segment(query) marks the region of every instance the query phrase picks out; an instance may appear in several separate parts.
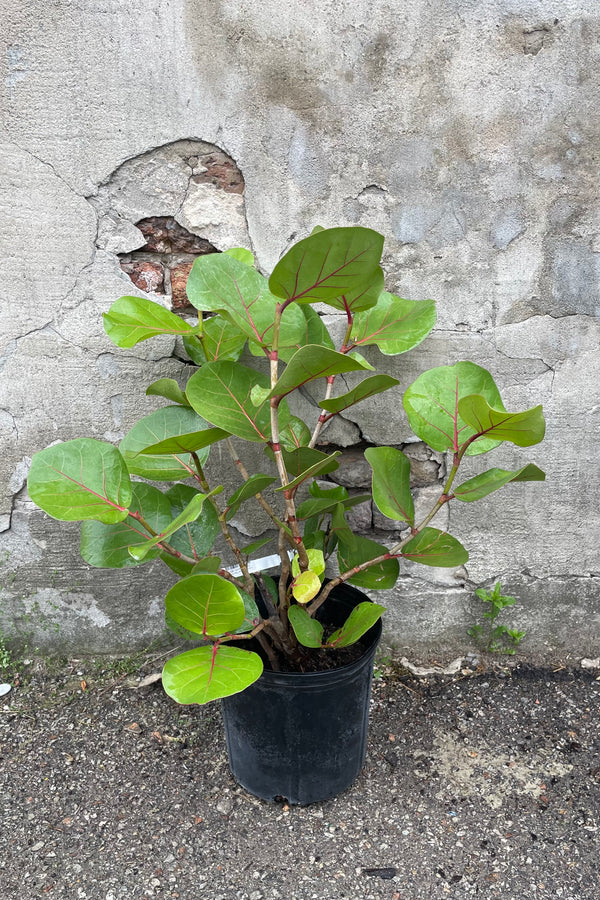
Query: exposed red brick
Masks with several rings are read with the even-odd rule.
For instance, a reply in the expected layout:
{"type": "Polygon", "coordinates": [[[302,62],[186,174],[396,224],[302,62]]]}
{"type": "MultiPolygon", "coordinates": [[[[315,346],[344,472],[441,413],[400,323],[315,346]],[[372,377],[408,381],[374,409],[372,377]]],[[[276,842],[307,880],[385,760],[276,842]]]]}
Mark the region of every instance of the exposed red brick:
{"type": "Polygon", "coordinates": [[[163,267],[160,263],[138,260],[139,261],[121,262],[121,267],[129,276],[134,285],[145,292],[150,293],[164,293],[164,271],[163,267]]]}
{"type": "Polygon", "coordinates": [[[193,262],[181,263],[170,269],[172,294],[172,309],[181,309],[189,305],[189,302],[186,291],[186,284],[193,262]]]}
{"type": "Polygon", "coordinates": [[[210,183],[228,192],[243,194],[245,186],[243,176],[234,161],[228,155],[221,151],[215,151],[201,156],[201,163],[208,171],[194,177],[195,183],[210,183]]]}
{"type": "Polygon", "coordinates": [[[136,226],[143,234],[147,242],[141,250],[143,252],[151,252],[165,254],[177,252],[199,255],[215,252],[215,248],[206,240],[193,234],[176,222],[173,217],[161,217],[157,216],[147,218],[138,222],[136,226]]]}

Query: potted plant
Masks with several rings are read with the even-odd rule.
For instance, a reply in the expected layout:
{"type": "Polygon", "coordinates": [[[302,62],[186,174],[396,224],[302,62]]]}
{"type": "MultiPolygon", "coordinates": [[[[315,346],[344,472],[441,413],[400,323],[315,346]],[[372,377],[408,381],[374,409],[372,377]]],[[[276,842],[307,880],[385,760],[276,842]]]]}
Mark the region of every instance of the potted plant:
{"type": "Polygon", "coordinates": [[[376,372],[360,351],[373,345],[386,355],[402,354],[424,339],[435,323],[433,301],[412,302],[386,292],[380,261],[384,237],[368,228],[316,229],[284,254],[268,279],[257,271],[250,251],[238,248],[196,259],[187,284],[188,298],[200,313],[193,324],[145,298],[121,297],[104,316],[105,331],[116,345],[125,349],[159,334],[178,335],[196,367],[183,390],[172,378],[156,381],[145,391],[170,402],[137,422],[118,447],[87,437],[50,446],[33,456],[28,484],[31,500],[57,520],[82,520],[81,554],[92,566],[129,567],[160,557],[179,578],[164,599],[168,626],[202,644],[168,660],[163,671],[164,690],[179,703],[200,703],[222,698],[231,769],[241,783],[259,796],[305,803],[334,795],[353,781],[364,761],[371,670],[384,608],[356,589],[389,590],[398,578],[400,558],[436,567],[464,564],[469,556],[458,540],[430,524],[439,510],[453,500],[472,503],[512,481],[543,480],[545,475],[532,463],[513,471],[494,468],[457,483],[465,458],[488,452],[505,440],[524,447],[541,441],[545,427],[541,407],[507,413],[491,374],[469,361],[425,371],[405,390],[403,402],[410,426],[421,441],[451,457],[448,476],[435,505],[421,521],[417,521],[409,485],[410,461],[397,447],[371,447],[364,452],[372,471],[372,500],[385,517],[406,523],[406,536],[389,547],[352,532],[347,520],[348,509],[365,499],[323,479],[338,467],[338,451],[326,452],[318,443],[328,421],[353,405],[398,385],[397,379],[376,372]],[[274,580],[255,559],[265,541],[238,546],[228,524],[243,503],[258,502],[278,532],[279,575],[274,580]],[[239,473],[240,487],[227,497],[220,485],[208,483],[205,467],[209,448],[222,441],[239,473]],[[317,420],[306,423],[294,413],[294,395],[307,385],[321,389],[317,420]],[[324,304],[341,312],[346,331],[337,348],[314,304],[324,304]],[[244,449],[250,443],[265,449],[260,471],[246,471],[244,449]],[[212,548],[220,533],[237,568],[224,565],[212,548]],[[349,389],[336,390],[344,373],[364,376],[349,389]],[[324,569],[331,555],[338,565],[327,580],[324,569]],[[239,362],[246,343],[256,362],[239,362]],[[173,482],[165,492],[149,482],[173,482]],[[276,482],[272,499],[262,494],[276,482]]]}

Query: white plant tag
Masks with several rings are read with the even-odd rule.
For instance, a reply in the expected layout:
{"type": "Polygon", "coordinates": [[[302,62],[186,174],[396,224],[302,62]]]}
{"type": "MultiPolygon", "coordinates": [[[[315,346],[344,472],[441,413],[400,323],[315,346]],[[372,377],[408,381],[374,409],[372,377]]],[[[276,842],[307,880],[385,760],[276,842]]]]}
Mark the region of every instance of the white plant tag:
{"type": "MultiPolygon", "coordinates": [[[[281,566],[281,560],[279,554],[275,554],[256,560],[249,561],[248,568],[250,573],[275,568],[281,566]]],[[[240,567],[236,565],[231,567],[226,567],[226,571],[235,577],[239,577],[242,573],[240,567]]],[[[294,555],[293,551],[289,550],[288,555],[291,561],[294,555]]]]}

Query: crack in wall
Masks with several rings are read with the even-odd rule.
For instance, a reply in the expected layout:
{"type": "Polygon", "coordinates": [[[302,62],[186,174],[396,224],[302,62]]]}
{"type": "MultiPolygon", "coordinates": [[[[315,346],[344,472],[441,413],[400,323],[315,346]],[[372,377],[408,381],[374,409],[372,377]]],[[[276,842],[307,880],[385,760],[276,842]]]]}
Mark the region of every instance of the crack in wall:
{"type": "Polygon", "coordinates": [[[77,192],[73,186],[57,171],[53,163],[48,162],[35,154],[34,152],[18,143],[13,138],[9,142],[21,152],[26,154],[37,161],[43,166],[49,169],[57,179],[61,181],[69,190],[73,194],[80,199],[87,199],[85,196],[77,192]]]}
{"type": "Polygon", "coordinates": [[[27,494],[26,482],[31,462],[31,458],[26,456],[21,459],[17,465],[8,483],[8,488],[12,495],[10,499],[10,507],[7,513],[0,514],[0,534],[9,531],[12,526],[12,519],[17,503],[24,500],[27,494]]]}

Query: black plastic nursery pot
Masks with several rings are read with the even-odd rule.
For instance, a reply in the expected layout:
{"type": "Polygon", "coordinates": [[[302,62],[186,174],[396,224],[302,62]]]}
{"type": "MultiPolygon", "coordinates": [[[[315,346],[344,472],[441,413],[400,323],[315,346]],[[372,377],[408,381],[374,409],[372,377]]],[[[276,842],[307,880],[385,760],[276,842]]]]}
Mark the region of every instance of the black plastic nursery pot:
{"type": "MultiPolygon", "coordinates": [[[[239,784],[257,797],[270,801],[286,799],[290,804],[304,805],[328,799],[348,788],[361,772],[365,760],[373,664],[383,625],[378,621],[364,636],[364,652],[357,660],[341,667],[320,672],[294,673],[264,671],[259,680],[242,692],[223,699],[222,708],[231,773],[239,784]]],[[[369,601],[368,597],[355,588],[345,584],[335,588],[317,616],[339,628],[357,603],[369,601]]]]}

